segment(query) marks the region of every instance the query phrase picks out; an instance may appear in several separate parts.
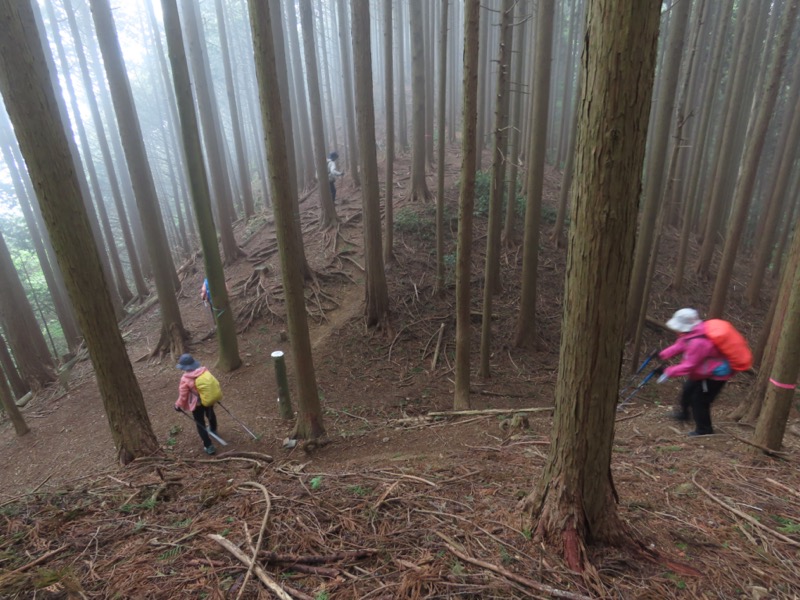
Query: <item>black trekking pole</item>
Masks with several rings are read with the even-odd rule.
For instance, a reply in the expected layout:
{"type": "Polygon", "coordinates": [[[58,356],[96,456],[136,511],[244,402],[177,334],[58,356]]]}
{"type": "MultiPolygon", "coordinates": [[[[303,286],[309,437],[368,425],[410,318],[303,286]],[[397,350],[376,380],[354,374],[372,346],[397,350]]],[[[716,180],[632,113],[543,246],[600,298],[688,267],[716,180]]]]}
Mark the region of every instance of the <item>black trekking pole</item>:
{"type": "Polygon", "coordinates": [[[663,368],[664,367],[660,366],[655,368],[634,388],[632,392],[625,397],[617,406],[618,409],[623,406],[629,403],[630,400],[655,376],[663,373],[663,368]]]}
{"type": "Polygon", "coordinates": [[[258,436],[257,436],[248,428],[244,424],[244,423],[234,416],[220,401],[216,403],[223,408],[231,417],[233,419],[251,436],[252,436],[254,440],[258,440],[258,436]]]}
{"type": "MultiPolygon", "coordinates": [[[[227,442],[218,435],[210,430],[208,427],[205,427],[206,432],[215,440],[222,446],[228,446],[227,442]]],[[[189,418],[194,422],[197,423],[194,418],[188,413],[180,408],[180,412],[189,418]]]]}
{"type": "Polygon", "coordinates": [[[624,394],[628,390],[632,387],[634,382],[636,378],[645,368],[651,361],[654,358],[659,354],[660,350],[655,350],[649,355],[648,355],[631,377],[628,384],[620,391],[620,395],[624,394]]]}

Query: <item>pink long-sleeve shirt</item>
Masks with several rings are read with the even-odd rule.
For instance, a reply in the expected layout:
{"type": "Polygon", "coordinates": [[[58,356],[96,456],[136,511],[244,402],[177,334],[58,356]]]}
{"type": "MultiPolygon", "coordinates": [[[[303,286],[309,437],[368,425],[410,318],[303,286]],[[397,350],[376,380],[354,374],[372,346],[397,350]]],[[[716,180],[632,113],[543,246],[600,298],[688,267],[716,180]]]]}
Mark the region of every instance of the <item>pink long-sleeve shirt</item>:
{"type": "Polygon", "coordinates": [[[671,378],[686,376],[692,380],[710,379],[719,380],[728,380],[734,372],[724,376],[717,376],[713,374],[714,370],[725,362],[724,358],[710,339],[705,336],[705,323],[700,323],[692,331],[679,335],[676,343],[659,352],[659,359],[666,360],[679,354],[683,354],[681,362],[666,368],[664,374],[671,378]]]}
{"type": "Polygon", "coordinates": [[[182,375],[179,385],[179,397],[175,404],[175,407],[183,410],[193,412],[196,408],[199,401],[199,393],[196,386],[196,379],[202,374],[207,371],[207,367],[201,367],[195,370],[186,372],[182,375]]]}

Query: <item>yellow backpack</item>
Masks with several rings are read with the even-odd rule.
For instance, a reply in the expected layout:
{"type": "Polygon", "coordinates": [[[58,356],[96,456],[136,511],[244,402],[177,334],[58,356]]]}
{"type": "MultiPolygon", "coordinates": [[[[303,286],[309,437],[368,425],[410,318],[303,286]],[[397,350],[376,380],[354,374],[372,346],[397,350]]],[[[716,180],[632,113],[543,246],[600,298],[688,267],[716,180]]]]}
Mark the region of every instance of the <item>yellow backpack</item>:
{"type": "Polygon", "coordinates": [[[205,407],[211,407],[222,399],[222,393],[220,385],[217,379],[207,370],[195,379],[195,384],[199,394],[201,404],[205,407]]]}

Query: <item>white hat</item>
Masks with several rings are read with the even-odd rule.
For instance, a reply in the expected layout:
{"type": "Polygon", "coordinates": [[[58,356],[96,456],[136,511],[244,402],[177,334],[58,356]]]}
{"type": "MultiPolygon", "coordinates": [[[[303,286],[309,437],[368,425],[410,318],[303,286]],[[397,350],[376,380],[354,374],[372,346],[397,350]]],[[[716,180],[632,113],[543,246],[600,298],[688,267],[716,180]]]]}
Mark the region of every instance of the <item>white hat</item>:
{"type": "Polygon", "coordinates": [[[666,326],[672,330],[681,333],[686,333],[692,330],[701,322],[697,310],[690,308],[684,308],[675,312],[671,319],[666,322],[666,326]]]}

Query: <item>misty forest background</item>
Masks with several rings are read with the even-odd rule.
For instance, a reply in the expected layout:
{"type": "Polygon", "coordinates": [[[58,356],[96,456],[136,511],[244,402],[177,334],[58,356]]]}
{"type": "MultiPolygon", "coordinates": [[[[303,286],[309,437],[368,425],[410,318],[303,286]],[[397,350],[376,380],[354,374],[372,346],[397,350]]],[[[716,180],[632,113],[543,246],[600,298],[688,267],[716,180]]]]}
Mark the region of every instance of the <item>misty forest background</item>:
{"type": "Polygon", "coordinates": [[[626,531],[617,516],[609,465],[623,358],[636,367],[644,357],[646,328],[660,326],[649,314],[659,273],[666,272],[671,295],[702,288],[702,315],[729,319],[748,331],[757,370],[733,418],[754,424],[751,444],[767,453],[781,452],[800,368],[800,236],[794,236],[800,208],[800,1],[672,0],[657,2],[586,0],[162,0],[0,0],[0,87],[5,105],[0,117],[0,396],[18,435],[29,429],[18,406],[52,384],[80,358],[91,358],[121,464],[160,452],[119,328],[157,302],[161,331],[149,358],[174,362],[193,342],[177,304],[186,265],[200,259],[210,284],[218,348],[215,372],[232,372],[242,364],[237,340],[253,323],[233,311],[225,269],[245,261],[244,242],[274,223],[297,414],[288,409],[290,438],[323,439],[326,429],[309,336],[307,297],[321,299],[333,275],[311,267],[300,223],[300,202],[314,197],[314,227],[337,249],[342,193],[359,200],[364,255],[349,258],[363,273],[363,311],[367,344],[403,333],[389,308],[396,235],[420,227],[420,207],[431,207],[434,234],[414,251],[434,258],[434,294],[452,299],[456,324],[452,408],[470,409],[471,381],[492,377],[492,351],[501,343],[535,353],[540,346],[537,312],[544,240],[567,250],[560,355],[550,456],[541,482],[522,503],[546,540],[561,539],[567,564],[577,568],[587,558],[574,539],[618,543],[626,531]],[[500,258],[514,250],[521,258],[513,340],[492,339],[492,304],[504,290],[500,258]],[[458,163],[458,208],[445,203],[445,166],[458,163]],[[327,155],[339,153],[338,203],[329,192],[327,155]],[[551,171],[560,177],[559,198],[544,203],[545,179],[551,171]],[[472,233],[475,219],[488,219],[485,236],[472,233]]]}

